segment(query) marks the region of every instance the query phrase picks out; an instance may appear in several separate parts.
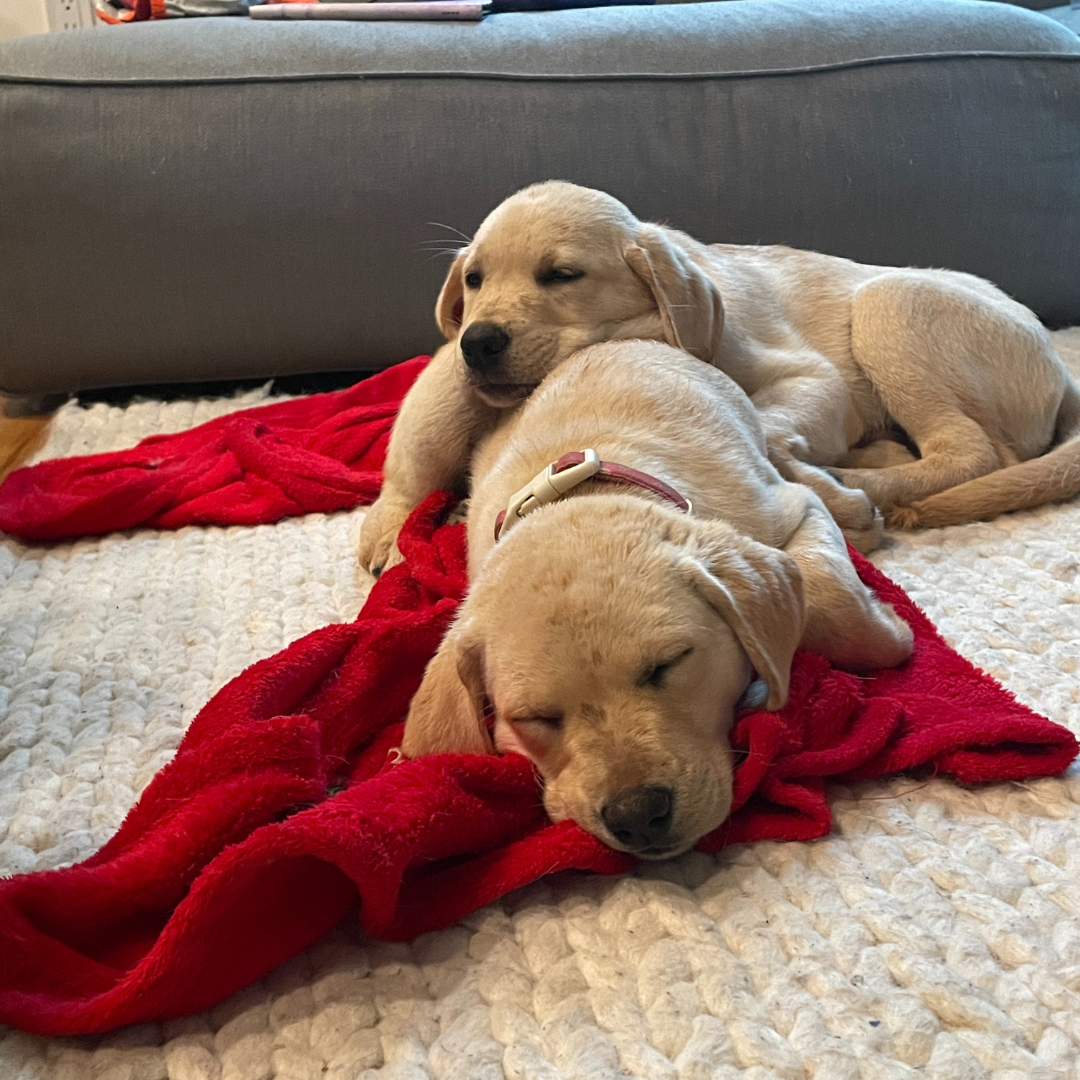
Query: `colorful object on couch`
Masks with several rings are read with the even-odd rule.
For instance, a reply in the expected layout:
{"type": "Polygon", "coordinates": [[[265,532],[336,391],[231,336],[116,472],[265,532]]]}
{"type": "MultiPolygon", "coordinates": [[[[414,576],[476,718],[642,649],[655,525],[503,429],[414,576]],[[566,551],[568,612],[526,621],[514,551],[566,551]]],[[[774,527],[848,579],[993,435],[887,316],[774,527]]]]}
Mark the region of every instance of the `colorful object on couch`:
{"type": "MultiPolygon", "coordinates": [[[[94,0],[95,13],[100,21],[110,25],[154,19],[159,19],[167,17],[165,0],[94,0]]],[[[222,7],[227,8],[235,6],[234,0],[223,0],[222,7]]],[[[222,14],[232,12],[223,9],[222,14]]]]}
{"type": "MultiPolygon", "coordinates": [[[[95,0],[95,8],[100,20],[110,24],[153,19],[193,16],[255,14],[259,7],[273,0],[171,0],[167,3],[163,0],[95,0]]],[[[562,10],[578,8],[653,4],[656,0],[491,0],[490,13],[562,10]]],[[[277,0],[288,3],[305,3],[307,0],[277,0]]],[[[349,3],[369,3],[373,0],[348,0],[349,3]]],[[[328,0],[315,0],[324,4],[328,0]]]]}
{"type": "Polygon", "coordinates": [[[490,0],[405,0],[399,3],[386,0],[361,0],[343,3],[315,2],[298,2],[294,0],[285,0],[279,3],[267,3],[252,7],[248,13],[255,20],[302,21],[307,20],[330,21],[456,21],[477,22],[490,13],[490,0]]]}
{"type": "Polygon", "coordinates": [[[387,443],[401,400],[431,358],[420,355],[345,389],[237,411],[177,434],[149,437],[130,450],[51,460],[12,472],[0,486],[0,530],[24,539],[54,541],[139,527],[174,529],[189,525],[256,525],[310,512],[333,512],[373,501],[379,490],[387,443]]]}
{"type": "MultiPolygon", "coordinates": [[[[521,756],[443,755],[395,764],[402,716],[465,588],[464,528],[439,524],[455,500],[445,493],[433,495],[409,520],[400,541],[406,561],[382,576],[355,622],[320,629],[242,673],[215,696],[195,719],[171,763],[156,776],[110,842],[80,865],[0,880],[0,1021],[40,1034],[70,1036],[206,1009],[315,941],[352,909],[373,936],[402,940],[452,923],[470,911],[549,872],[574,868],[604,873],[624,872],[634,864],[570,822],[548,823],[531,765],[521,756]]],[[[790,702],[780,713],[752,712],[739,719],[732,734],[737,759],[734,813],[725,825],[698,844],[705,851],[756,839],[799,840],[822,836],[831,826],[824,779],[854,780],[925,766],[965,782],[1041,777],[1061,771],[1075,756],[1078,744],[1069,732],[1032,712],[950,649],[910,599],[872,565],[854,554],[860,575],[913,626],[915,655],[903,668],[862,679],[833,669],[809,653],[796,656],[790,702]]]]}

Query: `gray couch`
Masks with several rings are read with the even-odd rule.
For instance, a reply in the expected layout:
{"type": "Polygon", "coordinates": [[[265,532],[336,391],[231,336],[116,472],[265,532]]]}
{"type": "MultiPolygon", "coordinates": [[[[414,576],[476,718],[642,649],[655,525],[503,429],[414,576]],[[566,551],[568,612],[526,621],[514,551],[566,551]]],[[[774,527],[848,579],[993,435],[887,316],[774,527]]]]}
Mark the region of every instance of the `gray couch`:
{"type": "Polygon", "coordinates": [[[447,261],[426,246],[470,231],[501,198],[531,181],[555,176],[610,190],[643,218],[662,219],[706,241],[788,243],[875,263],[947,266],[990,277],[1053,324],[1080,322],[1080,38],[1059,23],[1014,6],[956,0],[742,0],[497,16],[478,24],[271,23],[229,18],[175,21],[25,38],[0,45],[0,390],[25,393],[114,385],[381,368],[437,344],[431,310],[447,261]]]}

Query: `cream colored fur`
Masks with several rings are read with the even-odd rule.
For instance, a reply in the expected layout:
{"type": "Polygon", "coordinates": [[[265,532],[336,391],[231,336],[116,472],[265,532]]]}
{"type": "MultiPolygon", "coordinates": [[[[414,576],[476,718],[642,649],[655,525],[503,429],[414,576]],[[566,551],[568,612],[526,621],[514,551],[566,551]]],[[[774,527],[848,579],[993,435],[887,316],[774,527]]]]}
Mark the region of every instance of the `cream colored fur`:
{"type": "Polygon", "coordinates": [[[470,447],[569,354],[597,341],[636,338],[664,340],[722,369],[748,393],[762,417],[772,461],[786,478],[814,487],[852,542],[866,551],[876,545],[881,529],[867,495],[895,526],[954,524],[1074,496],[1080,489],[1080,395],[1034,314],[982,279],[954,272],[876,267],[783,247],[707,246],[676,230],[640,222],[620,202],[603,193],[556,181],[526,188],[496,208],[454,262],[438,301],[436,319],[449,341],[411,393],[394,431],[383,496],[370,513],[361,541],[361,563],[376,569],[396,560],[395,537],[407,513],[432,489],[463,482],[470,447]],[[467,372],[457,344],[463,329],[483,321],[503,326],[512,339],[497,369],[481,377],[467,372]],[[571,280],[552,280],[552,270],[582,275],[571,280]]]}
{"type": "Polygon", "coordinates": [[[570,357],[545,379],[527,402],[481,441],[474,454],[468,524],[470,591],[409,709],[402,750],[408,757],[443,751],[490,751],[485,705],[494,709],[496,748],[526,753],[545,779],[545,806],[554,820],[571,818],[613,846],[626,848],[600,815],[607,802],[634,788],[660,786],[674,792],[672,824],[660,845],[632,851],[660,858],[685,850],[728,816],[731,800],[731,763],[726,734],[756,670],[771,710],[786,703],[792,654],[800,646],[821,652],[846,668],[875,669],[901,663],[911,652],[910,629],[857,580],[839,529],[811,489],[785,481],[768,460],[760,420],[745,394],[725,375],[659,342],[636,341],[595,345],[570,357]],[[590,447],[602,457],[661,477],[694,504],[689,516],[640,488],[588,482],[563,499],[520,519],[496,545],[492,534],[496,516],[517,490],[565,452],[590,447]]]}

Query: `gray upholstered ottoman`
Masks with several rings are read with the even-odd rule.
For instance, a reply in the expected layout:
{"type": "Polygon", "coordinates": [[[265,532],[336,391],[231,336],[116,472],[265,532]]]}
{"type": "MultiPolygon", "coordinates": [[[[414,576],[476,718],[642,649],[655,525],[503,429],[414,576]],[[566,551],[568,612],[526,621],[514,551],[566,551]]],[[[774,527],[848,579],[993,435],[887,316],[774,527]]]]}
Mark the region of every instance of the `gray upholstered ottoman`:
{"type": "Polygon", "coordinates": [[[18,392],[386,366],[437,343],[431,309],[446,264],[424,245],[470,232],[501,197],[532,181],[554,176],[608,189],[643,217],[662,219],[709,241],[788,243],[880,263],[949,266],[989,276],[1052,322],[1080,321],[1080,39],[1057,23],[1015,7],[958,0],[747,0],[498,16],[475,25],[419,24],[257,23],[244,19],[184,20],[16,40],[0,47],[0,388],[18,392]]]}

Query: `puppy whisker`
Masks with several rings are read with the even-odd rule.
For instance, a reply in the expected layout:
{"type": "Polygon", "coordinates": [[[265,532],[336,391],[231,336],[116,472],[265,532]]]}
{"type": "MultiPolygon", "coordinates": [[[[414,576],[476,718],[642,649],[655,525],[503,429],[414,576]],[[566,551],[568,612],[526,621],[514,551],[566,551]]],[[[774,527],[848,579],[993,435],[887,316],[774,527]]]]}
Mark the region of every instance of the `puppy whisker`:
{"type": "Polygon", "coordinates": [[[471,237],[455,227],[442,223],[430,221],[427,224],[434,226],[443,228],[455,233],[459,236],[463,238],[465,244],[471,243],[471,237]]]}
{"type": "Polygon", "coordinates": [[[430,257],[429,261],[435,259],[446,256],[453,257],[457,255],[459,249],[449,248],[442,248],[440,249],[420,249],[427,252],[430,257]]]}

